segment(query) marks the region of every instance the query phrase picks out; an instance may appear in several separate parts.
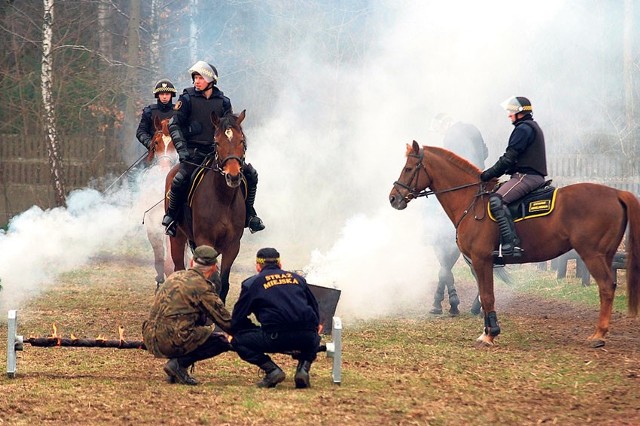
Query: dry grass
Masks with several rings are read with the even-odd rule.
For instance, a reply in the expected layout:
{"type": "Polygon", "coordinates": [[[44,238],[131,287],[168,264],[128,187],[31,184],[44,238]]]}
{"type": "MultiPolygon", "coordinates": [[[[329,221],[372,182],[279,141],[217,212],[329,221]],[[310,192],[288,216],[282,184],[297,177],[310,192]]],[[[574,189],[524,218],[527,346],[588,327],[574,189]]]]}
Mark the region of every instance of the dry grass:
{"type": "MultiPolygon", "coordinates": [[[[65,348],[38,348],[27,345],[19,355],[17,376],[13,379],[1,377],[0,424],[176,424],[291,425],[326,424],[351,425],[394,424],[406,425],[525,424],[640,424],[640,330],[637,322],[616,313],[606,349],[588,349],[583,339],[590,334],[597,314],[592,307],[568,302],[540,301],[539,296],[520,294],[504,299],[499,313],[503,334],[494,348],[477,348],[473,339],[481,333],[482,320],[467,313],[457,318],[427,316],[426,309],[410,311],[401,317],[369,322],[345,322],[342,386],[331,383],[331,362],[322,354],[312,368],[312,389],[295,390],[291,378],[275,389],[258,389],[252,384],[259,379],[259,372],[230,353],[199,363],[194,374],[203,384],[193,387],[165,384],[161,361],[140,350],[65,348]]],[[[143,262],[108,256],[81,270],[61,276],[56,286],[19,310],[19,335],[49,335],[54,322],[61,334],[93,338],[100,334],[108,338],[117,338],[117,326],[124,325],[126,338],[140,341],[140,329],[153,293],[152,269],[143,262]]],[[[232,275],[231,304],[237,296],[237,284],[250,271],[240,265],[241,274],[232,275]]],[[[459,290],[467,302],[473,294],[473,285],[463,275],[459,290]]],[[[291,376],[295,362],[284,356],[275,357],[291,376]]],[[[0,338],[6,342],[6,324],[1,324],[0,338]]],[[[536,272],[552,281],[551,273],[536,272]]],[[[499,292],[506,294],[512,290],[502,287],[499,292]]],[[[0,362],[7,365],[4,353],[0,362]]]]}

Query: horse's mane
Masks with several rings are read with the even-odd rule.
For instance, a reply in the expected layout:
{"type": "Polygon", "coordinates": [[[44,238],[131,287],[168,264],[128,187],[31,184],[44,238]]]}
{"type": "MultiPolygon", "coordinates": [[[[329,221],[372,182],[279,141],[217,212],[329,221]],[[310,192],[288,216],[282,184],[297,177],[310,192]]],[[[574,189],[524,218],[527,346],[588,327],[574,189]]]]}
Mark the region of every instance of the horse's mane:
{"type": "Polygon", "coordinates": [[[453,164],[458,168],[468,174],[476,178],[481,171],[479,168],[467,160],[446,149],[438,147],[430,146],[425,146],[422,148],[431,152],[440,157],[444,157],[448,161],[453,164]]]}

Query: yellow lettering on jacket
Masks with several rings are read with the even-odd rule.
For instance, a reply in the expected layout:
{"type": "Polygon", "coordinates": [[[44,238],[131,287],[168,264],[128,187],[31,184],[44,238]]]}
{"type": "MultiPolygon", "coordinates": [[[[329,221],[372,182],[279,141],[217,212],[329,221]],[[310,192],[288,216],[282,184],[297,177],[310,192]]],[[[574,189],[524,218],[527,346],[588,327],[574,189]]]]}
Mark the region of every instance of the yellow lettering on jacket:
{"type": "Polygon", "coordinates": [[[284,274],[274,274],[265,276],[266,282],[262,285],[266,289],[277,285],[290,284],[299,284],[298,280],[290,273],[286,273],[284,274]]]}

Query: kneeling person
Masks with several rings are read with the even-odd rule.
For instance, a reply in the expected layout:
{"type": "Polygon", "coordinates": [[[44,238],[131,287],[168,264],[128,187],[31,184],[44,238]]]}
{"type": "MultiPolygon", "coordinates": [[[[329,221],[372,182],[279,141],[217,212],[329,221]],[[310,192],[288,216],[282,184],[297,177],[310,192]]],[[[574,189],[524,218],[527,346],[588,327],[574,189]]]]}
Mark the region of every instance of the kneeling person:
{"type": "Polygon", "coordinates": [[[170,275],[156,293],[149,317],[143,324],[143,338],[148,351],[157,357],[170,358],[163,368],[170,382],[177,382],[189,385],[197,385],[198,381],[188,374],[187,368],[196,362],[210,358],[232,349],[225,334],[212,332],[216,324],[226,332],[230,331],[231,316],[216,292],[215,284],[209,280],[217,270],[217,252],[210,246],[198,246],[194,252],[191,268],[185,271],[179,271],[170,275]],[[212,321],[215,325],[206,325],[212,321]]]}
{"type": "Polygon", "coordinates": [[[266,353],[288,353],[295,352],[294,359],[299,360],[295,375],[295,388],[306,388],[310,386],[309,374],[310,366],[316,358],[320,340],[318,332],[319,322],[318,304],[304,278],[297,274],[281,269],[280,255],[275,248],[262,248],[257,252],[256,265],[257,274],[243,281],[239,298],[233,309],[231,325],[233,337],[232,346],[243,360],[260,367],[265,373],[264,379],[257,383],[258,387],[274,387],[285,379],[285,374],[266,353]],[[248,318],[253,313],[262,326],[257,326],[248,318]]]}

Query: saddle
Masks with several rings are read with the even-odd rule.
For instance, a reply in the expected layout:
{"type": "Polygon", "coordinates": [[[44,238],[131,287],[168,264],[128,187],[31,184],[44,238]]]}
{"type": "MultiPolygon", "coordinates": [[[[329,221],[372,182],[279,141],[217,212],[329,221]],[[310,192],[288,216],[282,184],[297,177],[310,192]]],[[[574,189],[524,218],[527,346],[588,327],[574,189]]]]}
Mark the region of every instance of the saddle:
{"type": "MultiPolygon", "coordinates": [[[[551,185],[552,180],[548,180],[538,188],[527,194],[523,197],[509,204],[508,207],[511,213],[514,222],[518,222],[524,220],[549,215],[555,207],[557,188],[551,185]]],[[[487,203],[487,208],[488,214],[491,220],[496,221],[491,212],[487,203]]]]}

